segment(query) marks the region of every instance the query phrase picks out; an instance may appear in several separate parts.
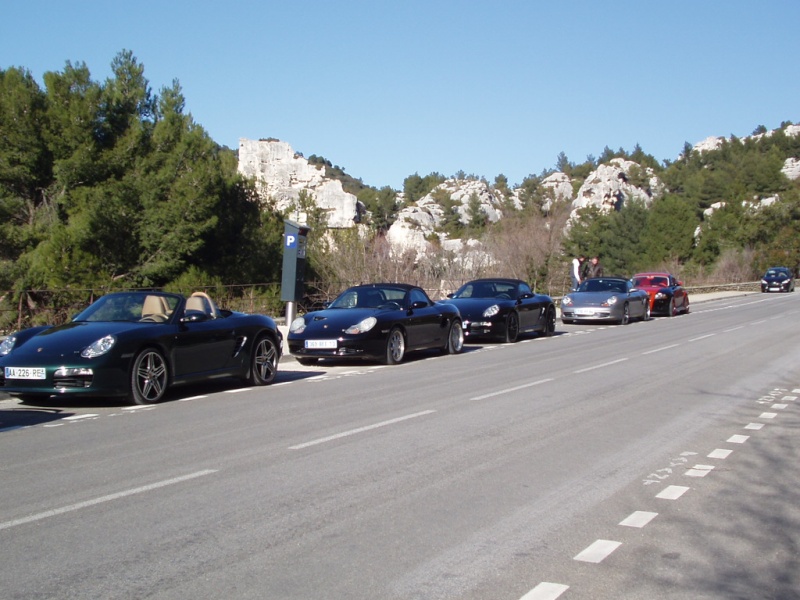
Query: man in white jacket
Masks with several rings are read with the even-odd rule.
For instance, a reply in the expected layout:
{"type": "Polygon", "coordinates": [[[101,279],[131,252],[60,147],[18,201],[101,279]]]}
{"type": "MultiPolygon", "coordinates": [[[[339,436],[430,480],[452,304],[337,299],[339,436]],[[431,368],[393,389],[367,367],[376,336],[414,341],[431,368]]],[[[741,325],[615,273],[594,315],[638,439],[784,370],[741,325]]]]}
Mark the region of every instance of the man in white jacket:
{"type": "Polygon", "coordinates": [[[581,268],[585,260],[585,255],[581,255],[573,259],[571,269],[572,291],[576,290],[581,282],[581,268]]]}

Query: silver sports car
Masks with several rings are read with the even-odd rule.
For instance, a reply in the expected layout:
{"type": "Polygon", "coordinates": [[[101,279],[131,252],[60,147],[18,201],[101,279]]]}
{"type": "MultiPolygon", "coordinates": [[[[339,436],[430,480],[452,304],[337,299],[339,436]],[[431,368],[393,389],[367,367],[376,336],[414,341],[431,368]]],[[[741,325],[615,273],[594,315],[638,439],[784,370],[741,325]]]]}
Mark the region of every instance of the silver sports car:
{"type": "Polygon", "coordinates": [[[578,321],[610,321],[622,324],[627,324],[633,319],[650,320],[650,305],[648,295],[646,291],[635,289],[632,282],[626,279],[615,277],[588,278],[582,282],[576,291],[568,294],[563,298],[561,303],[562,323],[568,324],[578,321]]]}

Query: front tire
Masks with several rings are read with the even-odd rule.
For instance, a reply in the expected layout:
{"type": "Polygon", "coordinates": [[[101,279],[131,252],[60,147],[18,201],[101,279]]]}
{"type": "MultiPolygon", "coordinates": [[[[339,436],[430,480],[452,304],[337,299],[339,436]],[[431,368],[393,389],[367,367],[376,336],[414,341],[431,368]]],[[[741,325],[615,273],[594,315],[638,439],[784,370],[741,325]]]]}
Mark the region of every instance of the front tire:
{"type": "Polygon", "coordinates": [[[250,371],[249,380],[250,384],[257,386],[267,385],[271,383],[275,380],[278,369],[278,350],[275,341],[266,335],[257,338],[254,344],[250,364],[250,371]]]}
{"type": "Polygon", "coordinates": [[[545,328],[543,332],[544,336],[549,337],[554,335],[556,326],[556,313],[555,308],[552,306],[548,308],[546,316],[545,328]]]}
{"type": "Polygon", "coordinates": [[[162,399],[166,391],[168,383],[168,366],[162,354],[156,348],[146,348],[139,353],[134,360],[130,378],[130,397],[135,404],[142,405],[157,403],[162,399]]]}
{"type": "Polygon", "coordinates": [[[382,363],[389,365],[399,364],[402,361],[405,354],[405,339],[403,333],[400,328],[396,327],[391,330],[387,339],[385,352],[382,363]]]}
{"type": "Polygon", "coordinates": [[[621,325],[628,325],[630,322],[630,309],[628,303],[623,304],[623,313],[620,322],[621,325]]]}
{"type": "Polygon", "coordinates": [[[642,320],[645,321],[649,321],[651,317],[651,311],[649,299],[645,304],[644,314],[643,315],[642,320]]]}
{"type": "Polygon", "coordinates": [[[514,343],[517,341],[519,333],[519,318],[516,312],[512,311],[508,316],[505,331],[505,343],[514,343]]]}
{"type": "Polygon", "coordinates": [[[675,316],[675,303],[674,298],[671,298],[668,306],[667,313],[667,317],[671,317],[675,316]]]}
{"type": "Polygon", "coordinates": [[[462,326],[460,321],[454,320],[450,327],[447,340],[446,351],[449,354],[458,354],[463,350],[464,340],[464,335],[462,326]]]}

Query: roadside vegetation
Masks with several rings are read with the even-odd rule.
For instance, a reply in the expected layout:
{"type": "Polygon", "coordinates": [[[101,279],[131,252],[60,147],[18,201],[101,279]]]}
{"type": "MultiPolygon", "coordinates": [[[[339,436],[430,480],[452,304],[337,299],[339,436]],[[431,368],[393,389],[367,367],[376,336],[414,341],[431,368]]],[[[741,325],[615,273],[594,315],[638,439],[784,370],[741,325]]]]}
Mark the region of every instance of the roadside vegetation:
{"type": "MultiPolygon", "coordinates": [[[[236,151],[217,145],[185,109],[186,101],[178,81],[154,93],[133,53],[123,50],[112,61],[113,76],[102,82],[93,80],[87,65],[66,63],[62,70],[45,73],[41,86],[23,66],[0,69],[0,331],[15,327],[22,309],[33,315],[25,321],[66,317],[70,307],[113,289],[151,287],[177,290],[208,289],[246,307],[278,313],[283,218],[268,199],[258,198],[254,183],[238,175],[236,151]],[[34,316],[43,305],[50,307],[44,316],[34,316]]],[[[325,298],[349,283],[378,280],[400,280],[444,289],[470,278],[488,274],[524,278],[539,290],[558,294],[567,283],[567,262],[575,253],[600,254],[607,272],[626,273],[664,266],[690,282],[751,280],[768,266],[781,264],[794,268],[800,263],[800,182],[787,179],[781,172],[785,159],[800,157],[800,138],[784,135],[785,122],[773,135],[725,142],[720,149],[699,154],[687,144],[679,160],[660,163],[637,146],[630,152],[605,148],[599,158],[573,164],[562,152],[553,169],[528,177],[518,185],[522,208],[513,206],[508,180],[501,174],[494,179],[493,189],[504,198],[504,218],[492,225],[481,212],[477,198],[470,198],[467,223],[460,220],[447,194],[438,199],[447,213],[443,234],[479,241],[483,250],[445,251],[435,234],[424,256],[391,254],[385,235],[401,208],[425,196],[448,177],[438,173],[409,175],[402,190],[369,187],[323,157],[308,158],[354,193],[369,215],[358,229],[326,231],[322,214],[313,210],[313,199],[306,198],[312,225],[307,276],[310,297],[325,298]],[[653,169],[668,188],[647,207],[626,201],[620,211],[604,214],[588,209],[568,228],[570,206],[550,201],[540,182],[554,170],[567,173],[577,188],[598,165],[619,156],[653,169]],[[759,199],[778,197],[771,205],[755,208],[759,199]],[[703,213],[717,203],[724,203],[709,217],[703,213]]],[[[476,178],[459,172],[456,178],[476,178]]]]}

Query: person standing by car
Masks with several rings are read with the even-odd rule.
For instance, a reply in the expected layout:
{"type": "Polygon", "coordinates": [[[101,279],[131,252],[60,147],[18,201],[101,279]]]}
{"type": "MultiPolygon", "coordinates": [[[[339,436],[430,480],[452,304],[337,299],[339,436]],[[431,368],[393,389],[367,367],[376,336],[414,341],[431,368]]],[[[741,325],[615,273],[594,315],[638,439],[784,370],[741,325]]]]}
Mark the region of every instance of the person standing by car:
{"type": "Polygon", "coordinates": [[[581,281],[581,269],[585,260],[585,256],[582,254],[572,260],[571,270],[570,274],[572,282],[572,291],[576,291],[581,281]]]}
{"type": "Polygon", "coordinates": [[[586,271],[585,278],[603,277],[604,271],[603,267],[600,263],[599,256],[595,256],[591,258],[590,263],[586,271]]]}

